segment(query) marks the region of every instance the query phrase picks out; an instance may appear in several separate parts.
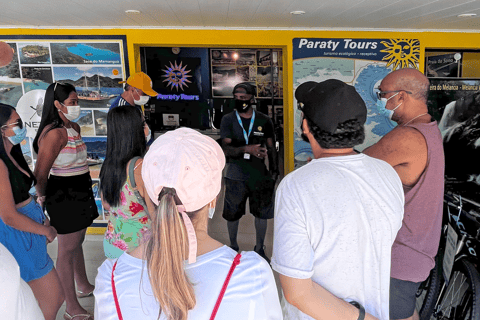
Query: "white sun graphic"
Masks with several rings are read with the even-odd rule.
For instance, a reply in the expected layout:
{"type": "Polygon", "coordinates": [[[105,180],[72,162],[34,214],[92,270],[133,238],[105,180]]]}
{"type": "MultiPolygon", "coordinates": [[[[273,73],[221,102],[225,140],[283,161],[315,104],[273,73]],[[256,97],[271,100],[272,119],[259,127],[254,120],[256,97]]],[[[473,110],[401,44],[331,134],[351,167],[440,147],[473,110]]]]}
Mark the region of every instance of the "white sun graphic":
{"type": "Polygon", "coordinates": [[[390,39],[390,41],[384,41],[380,42],[387,48],[379,51],[383,52],[388,53],[382,60],[387,61],[387,67],[393,64],[393,69],[395,70],[399,68],[406,68],[410,67],[413,68],[418,69],[418,64],[420,56],[420,42],[416,39],[390,39]]]}
{"type": "Polygon", "coordinates": [[[178,65],[176,61],[174,65],[170,61],[170,67],[165,65],[166,70],[161,70],[166,73],[161,76],[167,78],[162,82],[168,82],[166,87],[171,86],[172,91],[175,87],[178,93],[179,87],[183,92],[184,86],[188,87],[187,83],[192,83],[188,78],[193,76],[187,74],[192,70],[185,70],[188,65],[182,66],[182,62],[178,65]]]}

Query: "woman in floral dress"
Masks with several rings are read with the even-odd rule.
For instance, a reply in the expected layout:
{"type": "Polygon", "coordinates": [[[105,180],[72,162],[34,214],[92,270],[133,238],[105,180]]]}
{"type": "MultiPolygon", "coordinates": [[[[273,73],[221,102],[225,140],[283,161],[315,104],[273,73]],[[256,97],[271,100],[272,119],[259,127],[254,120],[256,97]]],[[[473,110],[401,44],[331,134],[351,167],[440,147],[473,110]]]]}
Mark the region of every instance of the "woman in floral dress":
{"type": "Polygon", "coordinates": [[[153,211],[154,207],[146,193],[141,175],[142,158],[146,150],[146,143],[149,130],[140,111],[130,106],[121,106],[110,110],[107,117],[108,128],[106,157],[100,173],[100,190],[104,207],[109,213],[109,219],[104,241],[104,251],[107,258],[116,259],[124,252],[129,252],[137,247],[148,232],[150,225],[149,211],[153,211]],[[134,185],[136,186],[139,193],[135,193],[134,185]]]}

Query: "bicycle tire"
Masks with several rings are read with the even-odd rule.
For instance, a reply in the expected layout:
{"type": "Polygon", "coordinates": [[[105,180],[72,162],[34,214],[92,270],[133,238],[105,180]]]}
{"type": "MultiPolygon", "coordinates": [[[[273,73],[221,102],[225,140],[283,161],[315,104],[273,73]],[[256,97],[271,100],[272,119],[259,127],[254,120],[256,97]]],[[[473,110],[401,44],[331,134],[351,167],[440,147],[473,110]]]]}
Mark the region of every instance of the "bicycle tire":
{"type": "Polygon", "coordinates": [[[416,295],[417,299],[417,310],[419,314],[419,320],[429,320],[434,312],[436,302],[437,302],[441,287],[444,281],[443,272],[443,251],[441,248],[435,258],[435,266],[431,271],[428,278],[422,283],[417,291],[416,295]]]}
{"type": "Polygon", "coordinates": [[[480,320],[480,276],[474,265],[469,261],[464,259],[455,262],[452,272],[449,283],[439,303],[434,312],[434,318],[442,320],[455,320],[459,319],[466,320],[480,320]]]}

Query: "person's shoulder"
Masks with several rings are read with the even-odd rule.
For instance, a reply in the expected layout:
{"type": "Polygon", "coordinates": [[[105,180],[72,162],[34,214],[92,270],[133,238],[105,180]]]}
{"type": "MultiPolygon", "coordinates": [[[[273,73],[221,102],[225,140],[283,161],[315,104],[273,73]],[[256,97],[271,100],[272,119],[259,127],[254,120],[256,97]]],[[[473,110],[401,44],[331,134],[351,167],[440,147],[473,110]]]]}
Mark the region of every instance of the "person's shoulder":
{"type": "Polygon", "coordinates": [[[108,259],[108,258],[98,267],[98,271],[97,276],[100,278],[107,278],[110,276],[114,265],[117,260],[118,259],[108,259]]]}
{"type": "Polygon", "coordinates": [[[241,254],[240,264],[236,267],[243,271],[242,274],[256,273],[258,272],[262,273],[267,272],[271,272],[270,266],[266,260],[262,258],[259,254],[253,251],[242,251],[241,254]]]}
{"type": "Polygon", "coordinates": [[[64,127],[56,127],[58,128],[49,129],[45,128],[45,130],[48,130],[45,134],[42,140],[44,139],[51,140],[49,139],[58,140],[63,140],[68,136],[64,127]]]}
{"type": "Polygon", "coordinates": [[[255,111],[256,120],[257,119],[265,121],[271,121],[271,118],[267,115],[259,111],[255,111]]]}
{"type": "Polygon", "coordinates": [[[235,111],[231,111],[233,112],[230,112],[226,114],[222,117],[222,122],[225,118],[225,120],[230,120],[230,121],[236,118],[235,113],[235,111]]]}

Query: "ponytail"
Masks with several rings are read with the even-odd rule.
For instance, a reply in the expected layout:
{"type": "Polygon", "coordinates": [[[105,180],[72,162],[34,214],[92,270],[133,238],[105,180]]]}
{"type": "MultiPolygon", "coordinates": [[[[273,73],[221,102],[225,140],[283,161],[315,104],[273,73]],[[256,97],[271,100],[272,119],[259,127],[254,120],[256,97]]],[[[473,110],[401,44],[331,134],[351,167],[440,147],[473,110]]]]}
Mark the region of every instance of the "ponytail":
{"type": "Polygon", "coordinates": [[[184,259],[188,252],[188,240],[186,230],[183,221],[177,208],[175,190],[170,188],[164,188],[159,196],[159,204],[157,208],[151,224],[152,234],[149,240],[146,250],[146,254],[149,277],[153,292],[156,299],[168,320],[186,320],[188,316],[188,311],[195,307],[196,301],[192,284],[189,281],[184,270],[184,259]]]}

